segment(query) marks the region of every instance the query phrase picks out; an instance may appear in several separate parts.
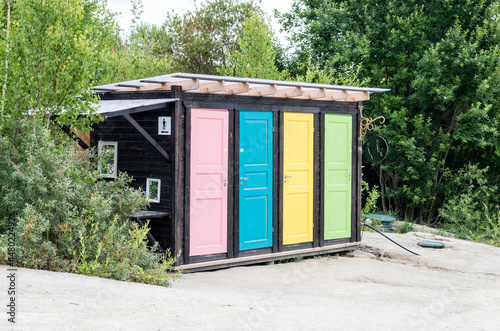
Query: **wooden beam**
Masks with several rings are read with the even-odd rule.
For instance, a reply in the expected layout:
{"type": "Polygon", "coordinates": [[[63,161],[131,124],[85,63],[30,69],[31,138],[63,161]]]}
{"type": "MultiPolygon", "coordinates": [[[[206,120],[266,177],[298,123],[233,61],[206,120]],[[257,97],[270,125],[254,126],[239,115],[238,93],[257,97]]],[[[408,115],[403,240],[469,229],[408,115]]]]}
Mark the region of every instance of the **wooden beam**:
{"type": "Polygon", "coordinates": [[[251,88],[247,94],[247,95],[262,96],[268,95],[272,95],[276,94],[277,90],[277,85],[275,84],[271,84],[269,85],[260,86],[252,88],[251,88]]]}
{"type": "Polygon", "coordinates": [[[198,89],[192,90],[189,92],[211,93],[216,92],[225,91],[225,84],[224,80],[219,80],[217,81],[208,83],[204,83],[199,85],[198,89]]]}
{"type": "Polygon", "coordinates": [[[171,174],[172,178],[171,183],[172,195],[171,199],[172,203],[172,215],[171,238],[172,256],[177,257],[175,264],[177,266],[183,264],[182,247],[183,243],[184,215],[184,192],[185,186],[184,181],[185,177],[184,170],[184,164],[182,154],[185,149],[184,144],[186,140],[183,135],[186,131],[186,123],[182,122],[182,119],[185,115],[185,111],[182,105],[182,89],[175,86],[172,90],[172,97],[177,98],[172,113],[172,142],[173,158],[171,166],[172,170],[171,174]]]}
{"type": "Polygon", "coordinates": [[[122,83],[115,84],[115,86],[123,87],[138,88],[143,87],[143,85],[131,83],[124,82],[122,83]]]}
{"type": "MultiPolygon", "coordinates": [[[[154,83],[153,85],[137,87],[128,89],[123,89],[119,91],[121,92],[149,91],[166,90],[171,90],[171,86],[182,86],[182,89],[185,91],[198,89],[199,85],[199,79],[195,78],[197,79],[192,79],[175,82],[167,83],[154,83]]],[[[128,84],[116,84],[116,86],[132,86],[134,85],[128,84]]],[[[151,82],[146,79],[141,81],[146,83],[151,82]]]]}
{"type": "Polygon", "coordinates": [[[131,87],[131,88],[124,89],[118,90],[121,92],[130,92],[143,91],[158,90],[169,89],[170,87],[171,86],[165,87],[169,84],[165,84],[161,83],[162,84],[147,85],[149,86],[133,87],[131,86],[133,85],[125,84],[116,84],[116,86],[127,87],[131,87]]]}
{"type": "Polygon", "coordinates": [[[182,86],[182,90],[184,91],[195,90],[199,88],[199,79],[197,78],[194,79],[181,81],[179,82],[171,83],[170,86],[174,86],[172,85],[178,86],[182,86]]]}
{"type": "MultiPolygon", "coordinates": [[[[84,150],[88,149],[90,144],[90,141],[89,142],[88,140],[88,144],[79,137],[78,135],[71,131],[69,127],[65,125],[62,125],[61,128],[68,136],[72,139],[84,150]]],[[[90,136],[89,135],[89,140],[90,140],[90,136]]]]}
{"type": "Polygon", "coordinates": [[[145,131],[129,114],[125,114],[122,116],[127,119],[129,123],[133,125],[146,139],[147,140],[169,161],[170,161],[170,157],[166,151],[145,131]]]}
{"type": "Polygon", "coordinates": [[[249,91],[249,85],[248,81],[243,83],[227,85],[226,84],[225,91],[226,93],[233,94],[239,94],[244,93],[249,91]]]}
{"type": "Polygon", "coordinates": [[[358,92],[354,93],[350,93],[348,96],[348,101],[365,101],[370,100],[370,97],[369,92],[358,92]]]}
{"type": "Polygon", "coordinates": [[[322,100],[332,100],[336,101],[343,100],[347,100],[348,96],[348,91],[346,90],[338,90],[340,91],[327,92],[325,98],[322,98],[322,100]]]}
{"type": "Polygon", "coordinates": [[[185,272],[188,272],[196,270],[208,270],[227,267],[256,263],[266,262],[295,257],[300,256],[311,256],[330,253],[359,249],[360,242],[352,242],[348,243],[336,244],[321,247],[317,247],[272,253],[240,257],[236,258],[203,262],[189,264],[173,267],[174,272],[181,270],[185,272]]]}
{"type": "Polygon", "coordinates": [[[307,99],[311,99],[324,98],[326,95],[325,89],[324,88],[321,88],[317,89],[304,91],[303,96],[303,98],[307,99]]]}
{"type": "Polygon", "coordinates": [[[295,87],[289,88],[279,89],[275,95],[275,97],[280,97],[287,98],[301,96],[303,95],[303,91],[302,87],[298,86],[300,87],[295,87]]]}

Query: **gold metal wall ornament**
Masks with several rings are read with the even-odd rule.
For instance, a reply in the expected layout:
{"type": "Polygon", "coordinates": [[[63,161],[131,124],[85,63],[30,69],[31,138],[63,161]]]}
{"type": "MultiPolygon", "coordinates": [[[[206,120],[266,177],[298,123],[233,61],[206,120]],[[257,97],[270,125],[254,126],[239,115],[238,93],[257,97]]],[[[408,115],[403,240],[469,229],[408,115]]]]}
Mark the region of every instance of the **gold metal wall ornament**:
{"type": "Polygon", "coordinates": [[[385,122],[385,117],[383,116],[376,117],[375,119],[364,117],[363,116],[362,112],[364,108],[361,104],[358,108],[360,113],[361,122],[360,120],[359,141],[362,141],[367,132],[368,131],[372,131],[374,128],[374,122],[378,120],[380,120],[380,124],[384,124],[385,122]]]}

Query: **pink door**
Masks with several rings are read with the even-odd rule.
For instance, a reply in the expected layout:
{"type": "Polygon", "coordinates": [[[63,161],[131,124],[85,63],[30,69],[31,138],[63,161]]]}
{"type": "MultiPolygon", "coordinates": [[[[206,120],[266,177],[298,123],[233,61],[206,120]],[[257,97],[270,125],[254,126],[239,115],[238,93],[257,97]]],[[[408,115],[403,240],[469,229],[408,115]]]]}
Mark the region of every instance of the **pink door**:
{"type": "Polygon", "coordinates": [[[190,196],[190,256],[213,254],[227,252],[227,222],[228,154],[228,110],[210,109],[191,109],[191,137],[190,196]]]}

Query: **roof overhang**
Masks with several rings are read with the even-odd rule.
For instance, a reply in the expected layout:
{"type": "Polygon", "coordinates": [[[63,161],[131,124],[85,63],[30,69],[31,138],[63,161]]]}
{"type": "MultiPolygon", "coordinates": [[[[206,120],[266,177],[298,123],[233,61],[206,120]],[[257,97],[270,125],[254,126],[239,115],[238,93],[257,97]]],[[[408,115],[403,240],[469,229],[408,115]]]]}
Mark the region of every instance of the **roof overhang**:
{"type": "Polygon", "coordinates": [[[356,87],[322,84],[305,83],[246,78],[241,78],[221,76],[178,73],[166,75],[94,87],[95,92],[129,92],[152,91],[166,91],[171,90],[172,86],[181,86],[183,91],[194,93],[246,95],[269,97],[341,101],[361,101],[370,100],[370,93],[378,93],[390,91],[389,89],[356,87]]]}
{"type": "Polygon", "coordinates": [[[109,117],[107,118],[122,116],[124,115],[164,108],[167,104],[173,102],[178,101],[178,98],[171,98],[167,99],[166,98],[162,99],[138,99],[116,100],[101,100],[97,106],[97,113],[104,117],[109,117]]]}

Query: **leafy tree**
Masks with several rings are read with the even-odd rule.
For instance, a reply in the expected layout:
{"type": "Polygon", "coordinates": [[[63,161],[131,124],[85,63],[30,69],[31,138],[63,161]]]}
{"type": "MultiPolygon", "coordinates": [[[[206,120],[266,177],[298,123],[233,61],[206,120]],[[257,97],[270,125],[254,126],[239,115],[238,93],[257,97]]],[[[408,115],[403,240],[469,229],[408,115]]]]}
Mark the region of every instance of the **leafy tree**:
{"type": "Polygon", "coordinates": [[[237,0],[210,0],[201,5],[195,12],[189,12],[183,15],[168,15],[163,27],[164,42],[156,52],[162,52],[171,56],[176,70],[204,74],[218,74],[218,68],[228,65],[231,54],[238,46],[237,38],[240,34],[244,20],[259,10],[254,1],[241,2],[237,0]]]}
{"type": "Polygon", "coordinates": [[[91,106],[95,99],[90,90],[96,78],[102,75],[110,45],[118,39],[116,24],[105,8],[105,0],[28,0],[15,2],[6,0],[0,10],[0,24],[6,33],[0,36],[2,95],[2,106],[0,116],[0,264],[9,262],[7,230],[12,223],[16,236],[16,248],[15,265],[26,267],[68,271],[111,278],[168,285],[170,277],[164,271],[172,265],[173,260],[147,247],[146,228],[139,228],[128,218],[148,204],[145,193],[128,187],[130,179],[123,173],[117,180],[109,181],[101,180],[94,153],[78,153],[58,126],[65,123],[73,128],[84,129],[99,119],[91,106]]]}
{"type": "Polygon", "coordinates": [[[269,25],[263,15],[256,12],[244,21],[241,33],[238,39],[238,48],[233,51],[231,57],[230,65],[222,68],[221,73],[225,75],[240,77],[256,78],[278,80],[281,76],[275,64],[276,54],[273,44],[274,38],[273,33],[269,25]]]}
{"type": "Polygon", "coordinates": [[[165,47],[164,30],[155,25],[142,24],[137,26],[133,27],[129,38],[125,40],[118,39],[110,49],[105,61],[106,65],[98,79],[97,83],[98,85],[163,75],[173,72],[173,68],[171,56],[160,51],[165,47]]]}
{"type": "Polygon", "coordinates": [[[103,0],[35,0],[15,1],[5,0],[2,9],[2,19],[0,23],[3,29],[9,32],[0,36],[0,51],[6,65],[0,67],[1,76],[4,80],[2,98],[3,112],[0,116],[0,129],[11,128],[29,110],[52,116],[58,115],[58,123],[66,123],[83,128],[97,118],[90,116],[76,120],[81,113],[92,113],[91,105],[94,99],[89,88],[102,69],[109,45],[116,39],[118,29],[112,15],[108,13],[103,0]]]}
{"type": "MultiPolygon", "coordinates": [[[[386,125],[377,128],[378,133],[387,138],[392,150],[382,165],[372,166],[368,174],[371,182],[381,187],[383,210],[396,209],[409,219],[417,218],[429,222],[441,219],[438,211],[446,200],[456,192],[450,191],[450,183],[464,172],[470,161],[482,169],[487,169],[485,186],[498,187],[500,175],[500,116],[498,110],[500,103],[500,30],[497,0],[457,1],[432,0],[420,1],[383,0],[378,2],[345,0],[297,0],[290,12],[281,16],[285,29],[295,30],[292,40],[297,51],[295,55],[299,62],[310,56],[323,66],[341,68],[356,63],[362,63],[361,77],[370,85],[391,88],[392,92],[375,96],[366,106],[365,114],[372,116],[384,115],[387,119],[386,125]]],[[[496,196],[494,203],[500,202],[496,196]]]]}

